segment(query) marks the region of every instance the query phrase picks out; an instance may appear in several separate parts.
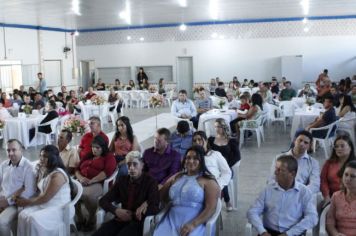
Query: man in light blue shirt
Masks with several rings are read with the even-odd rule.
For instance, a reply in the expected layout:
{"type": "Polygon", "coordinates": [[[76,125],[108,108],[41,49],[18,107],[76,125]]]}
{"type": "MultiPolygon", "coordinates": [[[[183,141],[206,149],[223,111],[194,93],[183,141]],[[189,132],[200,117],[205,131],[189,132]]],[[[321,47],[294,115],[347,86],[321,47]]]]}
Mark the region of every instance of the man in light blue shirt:
{"type": "MultiPolygon", "coordinates": [[[[283,154],[291,155],[297,160],[298,164],[298,171],[296,175],[296,181],[307,186],[307,187],[311,192],[313,194],[320,192],[320,167],[318,162],[307,153],[310,148],[311,144],[312,144],[313,138],[310,132],[306,131],[301,131],[295,141],[294,147],[289,151],[283,154]]],[[[277,160],[278,156],[274,160],[271,167],[271,176],[268,182],[270,183],[274,181],[274,173],[275,161],[277,160]]]]}
{"type": "Polygon", "coordinates": [[[288,155],[284,155],[277,158],[275,169],[275,182],[268,184],[266,188],[262,191],[256,201],[250,208],[247,213],[248,220],[261,236],[265,236],[286,235],[290,236],[299,235],[303,235],[308,229],[312,229],[318,222],[318,216],[315,205],[312,200],[312,194],[306,186],[294,180],[298,170],[298,161],[292,156],[288,155]]]}
{"type": "Polygon", "coordinates": [[[178,99],[176,100],[172,103],[171,112],[172,115],[178,118],[186,119],[190,119],[189,120],[197,115],[197,112],[194,104],[191,100],[187,98],[187,94],[186,90],[180,90],[178,99]]]}
{"type": "Polygon", "coordinates": [[[199,87],[199,97],[195,100],[195,104],[197,111],[197,116],[193,117],[192,117],[191,121],[192,120],[194,128],[196,129],[198,128],[199,118],[202,114],[212,109],[212,100],[209,96],[208,98],[205,90],[202,86],[200,89],[199,87]]]}

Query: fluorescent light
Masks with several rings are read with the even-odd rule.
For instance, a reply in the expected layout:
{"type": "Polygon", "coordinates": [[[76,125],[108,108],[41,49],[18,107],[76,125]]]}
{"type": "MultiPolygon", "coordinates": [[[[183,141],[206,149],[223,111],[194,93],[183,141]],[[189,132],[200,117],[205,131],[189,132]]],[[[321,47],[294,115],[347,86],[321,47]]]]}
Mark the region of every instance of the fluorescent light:
{"type": "Polygon", "coordinates": [[[127,40],[131,40],[131,36],[127,36],[127,40]]]}
{"type": "Polygon", "coordinates": [[[308,21],[308,20],[305,16],[305,19],[304,17],[302,21],[305,25],[308,21]]]}
{"type": "Polygon", "coordinates": [[[141,38],[138,40],[143,41],[145,40],[144,37],[139,37],[141,38]]]}
{"type": "Polygon", "coordinates": [[[74,33],[75,36],[79,36],[79,32],[76,30],[74,33]]]}
{"type": "Polygon", "coordinates": [[[182,7],[187,7],[187,0],[178,0],[179,5],[182,7]]]}
{"type": "Polygon", "coordinates": [[[210,0],[209,7],[209,12],[210,16],[213,20],[217,20],[218,18],[218,0],[210,0]]]}
{"type": "Polygon", "coordinates": [[[309,28],[307,27],[306,26],[303,30],[305,31],[303,32],[309,32],[309,28]]]}
{"type": "Polygon", "coordinates": [[[81,15],[80,10],[80,4],[79,0],[72,0],[72,5],[71,9],[73,12],[74,13],[77,15],[81,15]]]}
{"type": "Polygon", "coordinates": [[[130,3],[129,1],[125,1],[125,10],[119,12],[119,15],[120,19],[126,20],[124,21],[128,24],[131,24],[131,12],[130,3]]]}
{"type": "Polygon", "coordinates": [[[303,0],[299,3],[302,5],[304,15],[308,15],[309,13],[309,0],[303,0]]]}
{"type": "Polygon", "coordinates": [[[218,36],[218,34],[216,33],[214,33],[210,36],[213,38],[217,38],[218,36]]]}
{"type": "Polygon", "coordinates": [[[180,25],[179,28],[181,31],[185,31],[187,28],[187,27],[184,23],[180,25]]]}
{"type": "Polygon", "coordinates": [[[225,39],[225,36],[224,35],[220,35],[219,38],[220,39],[225,39]]]}

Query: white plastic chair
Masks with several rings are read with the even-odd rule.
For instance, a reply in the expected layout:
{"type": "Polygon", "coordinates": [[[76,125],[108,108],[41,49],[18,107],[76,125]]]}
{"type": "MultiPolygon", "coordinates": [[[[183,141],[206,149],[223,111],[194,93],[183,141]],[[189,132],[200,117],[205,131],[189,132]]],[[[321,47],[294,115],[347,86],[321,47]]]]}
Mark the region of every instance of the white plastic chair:
{"type": "Polygon", "coordinates": [[[295,109],[297,108],[295,104],[291,101],[282,101],[279,103],[279,107],[283,112],[283,113],[286,118],[290,118],[294,116],[295,109]]]}
{"type": "Polygon", "coordinates": [[[311,128],[309,132],[313,134],[313,131],[323,131],[321,130],[327,131],[325,138],[314,138],[313,136],[313,152],[315,152],[316,146],[316,144],[317,140],[322,147],[323,147],[325,156],[325,160],[329,158],[328,153],[328,148],[330,151],[330,146],[331,148],[333,144],[333,140],[336,134],[332,135],[332,130],[334,129],[336,133],[336,131],[339,121],[340,120],[338,120],[328,125],[318,128],[311,128]]]}
{"type": "Polygon", "coordinates": [[[270,105],[269,108],[270,109],[269,111],[270,123],[273,124],[273,122],[282,122],[283,124],[284,130],[286,133],[286,118],[284,114],[284,111],[279,108],[279,107],[272,105],[270,105]]]}
{"type": "MultiPolygon", "coordinates": [[[[116,123],[115,123],[118,117],[117,111],[117,107],[118,107],[120,102],[121,101],[117,100],[114,105],[113,107],[115,108],[111,111],[109,109],[108,113],[109,116],[111,120],[113,126],[115,127],[116,125],[116,123]]],[[[110,109],[111,107],[108,108],[110,109]]]]}
{"type": "Polygon", "coordinates": [[[83,102],[81,101],[79,101],[78,104],[79,108],[80,106],[81,112],[81,116],[84,121],[88,121],[89,119],[89,115],[87,111],[83,102]]]}
{"type": "Polygon", "coordinates": [[[257,140],[258,148],[260,148],[261,142],[261,127],[260,127],[261,125],[263,130],[263,116],[261,115],[255,120],[246,120],[242,121],[242,127],[240,127],[240,150],[244,141],[244,135],[245,131],[252,131],[256,132],[256,136],[257,140]],[[253,123],[254,123],[253,127],[248,127],[247,125],[248,123],[246,122],[253,123]]]}
{"type": "Polygon", "coordinates": [[[127,93],[124,92],[120,93],[119,91],[119,94],[121,98],[123,103],[122,106],[126,108],[128,108],[130,104],[130,95],[127,93]]]}
{"type": "Polygon", "coordinates": [[[217,118],[213,118],[205,120],[203,124],[204,130],[208,138],[209,137],[214,136],[214,137],[216,136],[215,123],[215,122],[217,118]]]}
{"type": "Polygon", "coordinates": [[[229,182],[228,187],[229,192],[232,206],[233,206],[234,210],[237,210],[238,208],[238,196],[239,178],[239,169],[241,161],[239,161],[233,166],[232,167],[233,173],[233,177],[231,181],[229,182]]]}
{"type": "Polygon", "coordinates": [[[70,236],[71,234],[71,226],[73,227],[76,234],[77,236],[78,234],[78,233],[74,219],[74,215],[75,214],[71,215],[71,209],[74,209],[75,204],[76,204],[81,197],[81,196],[83,192],[83,188],[81,184],[76,180],[72,179],[72,183],[76,186],[76,190],[77,192],[75,198],[70,202],[63,207],[64,212],[63,216],[63,220],[65,229],[65,235],[70,236]]]}
{"type": "Polygon", "coordinates": [[[319,236],[328,236],[328,234],[326,230],[326,216],[330,208],[330,205],[329,205],[325,207],[322,212],[320,216],[319,225],[319,236]]]}
{"type": "Polygon", "coordinates": [[[1,127],[0,132],[0,140],[3,139],[3,129],[1,127]]]}
{"type": "Polygon", "coordinates": [[[355,115],[351,115],[347,117],[340,118],[339,123],[337,130],[338,131],[342,131],[347,133],[350,137],[353,142],[354,145],[356,145],[355,140],[355,135],[356,121],[356,117],[354,112],[352,113],[355,115]]]}
{"type": "Polygon", "coordinates": [[[112,175],[110,177],[106,178],[103,184],[103,195],[104,195],[109,191],[110,185],[110,184],[114,184],[119,170],[117,167],[116,169],[112,175]]]}
{"type": "Polygon", "coordinates": [[[139,108],[140,106],[141,98],[139,93],[135,91],[133,91],[129,94],[130,96],[130,105],[132,109],[134,105],[134,104],[139,108]]]}
{"type": "MultiPolygon", "coordinates": [[[[43,136],[45,137],[45,143],[46,145],[51,144],[51,136],[54,135],[56,141],[58,136],[57,127],[59,119],[58,117],[56,118],[51,120],[51,121],[41,124],[37,126],[36,125],[35,137],[32,139],[34,140],[37,142],[38,142],[38,139],[40,139],[42,135],[43,136]],[[38,128],[42,126],[48,126],[46,125],[50,125],[52,130],[51,133],[46,134],[38,131],[38,128]]],[[[37,143],[36,144],[37,147],[37,143]]]]}
{"type": "Polygon", "coordinates": [[[150,104],[149,102],[150,98],[150,94],[146,92],[141,92],[139,93],[140,97],[140,107],[143,108],[144,108],[146,105],[148,109],[150,108],[150,104]]]}

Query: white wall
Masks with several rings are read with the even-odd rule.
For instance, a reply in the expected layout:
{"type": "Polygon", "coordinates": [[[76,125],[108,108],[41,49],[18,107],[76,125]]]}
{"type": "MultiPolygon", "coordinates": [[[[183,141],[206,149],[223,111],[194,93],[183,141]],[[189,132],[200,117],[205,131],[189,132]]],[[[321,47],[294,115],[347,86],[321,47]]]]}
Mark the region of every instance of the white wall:
{"type": "Polygon", "coordinates": [[[83,46],[78,46],[78,61],[83,60],[94,59],[96,67],[121,67],[141,65],[145,66],[164,65],[172,65],[174,80],[176,77],[176,58],[179,56],[192,56],[193,60],[194,82],[204,82],[213,77],[219,76],[224,81],[230,81],[234,75],[238,76],[240,80],[245,78],[252,79],[259,81],[266,80],[270,80],[272,76],[281,77],[280,57],[291,55],[303,55],[303,81],[314,81],[318,75],[324,68],[328,68],[331,79],[336,80],[356,74],[356,36],[325,36],[323,37],[294,37],[272,38],[245,39],[225,40],[211,40],[191,41],[118,44],[83,46]]]}
{"type": "MultiPolygon", "coordinates": [[[[38,35],[38,31],[31,29],[9,28],[5,28],[6,38],[7,60],[21,60],[23,65],[39,64],[39,57],[42,60],[62,60],[62,77],[63,84],[68,86],[73,85],[77,86],[77,79],[73,80],[72,75],[73,61],[72,52],[68,54],[68,58],[66,58],[63,52],[63,48],[65,45],[65,32],[44,31],[40,31],[40,35],[38,35]],[[39,51],[39,41],[41,46],[39,51]]],[[[4,51],[3,28],[0,28],[0,60],[4,60],[5,53],[4,51]]],[[[67,43],[70,48],[72,48],[71,35],[67,32],[67,43]]],[[[74,40],[74,48],[76,44],[74,40]]],[[[56,92],[59,88],[55,88],[56,92]]]]}

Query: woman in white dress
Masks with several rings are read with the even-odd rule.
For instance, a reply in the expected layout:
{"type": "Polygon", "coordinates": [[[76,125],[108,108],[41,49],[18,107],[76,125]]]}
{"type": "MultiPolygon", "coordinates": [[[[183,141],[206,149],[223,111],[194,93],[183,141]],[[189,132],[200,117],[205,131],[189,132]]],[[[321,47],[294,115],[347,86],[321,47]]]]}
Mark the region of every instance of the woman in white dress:
{"type": "MultiPolygon", "coordinates": [[[[18,220],[18,225],[17,234],[21,236],[61,235],[65,235],[63,228],[63,206],[71,201],[71,182],[69,177],[65,171],[65,168],[60,157],[57,147],[50,145],[41,148],[39,164],[37,166],[37,174],[38,172],[37,184],[39,192],[38,196],[28,199],[19,198],[15,200],[18,206],[26,208],[19,213],[18,220]]],[[[71,212],[74,214],[74,207],[71,212]]]]}

